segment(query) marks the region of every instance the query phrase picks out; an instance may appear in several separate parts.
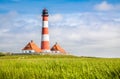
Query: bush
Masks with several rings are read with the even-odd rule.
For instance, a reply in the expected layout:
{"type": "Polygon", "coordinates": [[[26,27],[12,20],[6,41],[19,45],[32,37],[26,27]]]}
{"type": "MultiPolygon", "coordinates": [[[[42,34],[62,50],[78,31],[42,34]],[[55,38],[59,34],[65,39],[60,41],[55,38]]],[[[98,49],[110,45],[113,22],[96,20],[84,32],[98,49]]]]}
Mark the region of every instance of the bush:
{"type": "Polygon", "coordinates": [[[0,56],[5,56],[5,53],[0,52],[0,56]]]}

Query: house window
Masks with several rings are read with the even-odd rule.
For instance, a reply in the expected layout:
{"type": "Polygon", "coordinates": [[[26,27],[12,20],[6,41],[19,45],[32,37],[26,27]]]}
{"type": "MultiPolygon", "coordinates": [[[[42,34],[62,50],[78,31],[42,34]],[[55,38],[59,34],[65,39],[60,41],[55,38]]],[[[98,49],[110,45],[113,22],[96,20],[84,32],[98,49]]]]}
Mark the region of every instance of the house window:
{"type": "Polygon", "coordinates": [[[29,53],[32,53],[30,50],[29,53]]]}

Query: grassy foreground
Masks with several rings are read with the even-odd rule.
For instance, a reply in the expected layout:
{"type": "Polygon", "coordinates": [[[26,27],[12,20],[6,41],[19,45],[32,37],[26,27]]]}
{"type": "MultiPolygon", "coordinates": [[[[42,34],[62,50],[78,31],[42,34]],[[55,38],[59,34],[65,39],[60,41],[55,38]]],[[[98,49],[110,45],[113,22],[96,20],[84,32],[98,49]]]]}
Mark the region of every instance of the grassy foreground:
{"type": "Polygon", "coordinates": [[[0,79],[119,79],[120,77],[120,59],[110,58],[86,58],[82,57],[66,56],[49,56],[31,55],[18,55],[16,56],[1,56],[0,59],[0,79]]]}

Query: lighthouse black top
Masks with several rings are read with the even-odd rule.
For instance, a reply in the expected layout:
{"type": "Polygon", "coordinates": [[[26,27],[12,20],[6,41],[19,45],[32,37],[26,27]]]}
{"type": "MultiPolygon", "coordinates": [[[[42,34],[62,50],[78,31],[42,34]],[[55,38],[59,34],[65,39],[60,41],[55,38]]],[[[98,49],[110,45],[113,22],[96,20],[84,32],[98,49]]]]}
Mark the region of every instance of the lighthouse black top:
{"type": "Polygon", "coordinates": [[[45,9],[43,9],[42,14],[42,16],[48,16],[48,11],[45,7],[45,9]]]}

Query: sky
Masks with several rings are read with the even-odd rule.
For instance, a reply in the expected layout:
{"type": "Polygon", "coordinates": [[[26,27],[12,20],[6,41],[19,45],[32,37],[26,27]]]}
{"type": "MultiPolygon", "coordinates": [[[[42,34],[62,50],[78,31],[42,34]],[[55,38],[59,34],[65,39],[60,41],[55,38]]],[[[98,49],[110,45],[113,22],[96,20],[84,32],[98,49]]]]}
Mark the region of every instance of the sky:
{"type": "Polygon", "coordinates": [[[119,57],[120,59],[120,0],[0,0],[0,51],[3,52],[13,52],[17,53],[21,52],[21,50],[30,40],[34,40],[34,41],[40,48],[41,36],[41,30],[42,26],[41,13],[44,8],[47,8],[49,13],[49,23],[50,43],[51,48],[56,42],[68,52],[71,54],[79,56],[85,56],[106,57],[119,57]]]}

